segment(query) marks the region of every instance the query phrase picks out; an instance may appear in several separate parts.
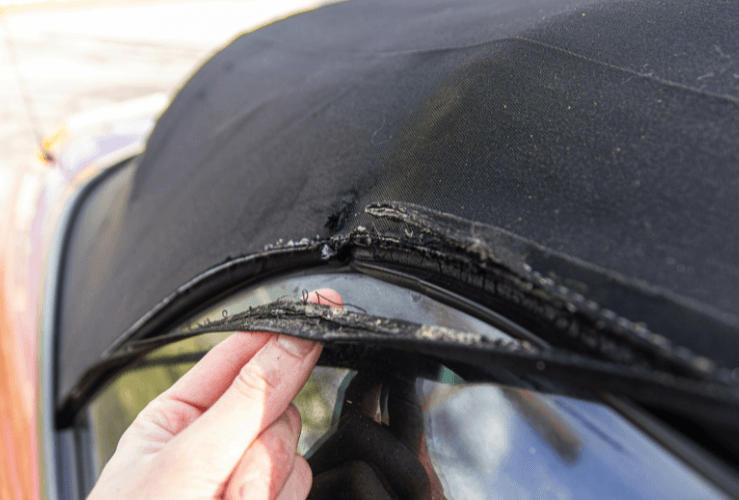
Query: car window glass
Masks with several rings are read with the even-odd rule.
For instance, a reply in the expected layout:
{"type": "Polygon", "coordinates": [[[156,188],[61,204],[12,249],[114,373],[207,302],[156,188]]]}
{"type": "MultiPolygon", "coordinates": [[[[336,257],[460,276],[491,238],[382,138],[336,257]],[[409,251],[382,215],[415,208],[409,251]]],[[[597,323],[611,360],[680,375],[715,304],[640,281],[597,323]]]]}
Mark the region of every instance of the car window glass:
{"type": "MultiPolygon", "coordinates": [[[[424,457],[434,471],[435,478],[446,499],[531,498],[650,498],[722,498],[709,485],[612,410],[602,405],[565,397],[551,396],[494,384],[468,383],[445,366],[436,379],[418,378],[414,383],[423,423],[424,457]]],[[[213,345],[229,334],[212,334],[183,341],[164,347],[149,355],[146,361],[117,379],[88,407],[98,473],[113,453],[122,433],[146,404],[176,381],[213,345]]],[[[297,452],[310,457],[319,443],[336,430],[348,385],[357,373],[347,369],[316,367],[306,385],[294,401],[302,416],[304,426],[297,452]]],[[[382,412],[379,404],[373,420],[392,423],[394,415],[382,412]]]]}
{"type": "MultiPolygon", "coordinates": [[[[719,492],[608,406],[562,396],[553,396],[491,383],[469,383],[447,366],[438,365],[438,370],[410,376],[407,388],[417,404],[407,411],[418,416],[413,422],[423,443],[416,452],[442,499],[483,498],[722,498],[719,492]]],[[[121,435],[147,403],[168,388],[208,351],[231,333],[214,333],[186,339],[157,349],[116,379],[89,405],[88,415],[94,443],[97,474],[112,455],[121,435]]],[[[372,279],[360,284],[364,279],[340,275],[308,276],[273,282],[235,295],[190,321],[199,323],[283,297],[299,297],[303,288],[314,289],[329,286],[339,291],[346,300],[373,313],[467,330],[483,329],[488,336],[506,335],[478,320],[413,292],[372,279]],[[389,298],[385,310],[373,303],[370,291],[389,298]]],[[[346,369],[317,366],[295,402],[303,418],[303,430],[297,451],[311,460],[327,445],[342,446],[331,441],[337,433],[353,382],[363,377],[380,377],[375,384],[387,388],[383,401],[382,392],[373,393],[378,404],[365,417],[392,427],[401,417],[386,400],[400,382],[397,373],[371,374],[346,369]]],[[[387,356],[412,356],[387,349],[387,356]]]]}

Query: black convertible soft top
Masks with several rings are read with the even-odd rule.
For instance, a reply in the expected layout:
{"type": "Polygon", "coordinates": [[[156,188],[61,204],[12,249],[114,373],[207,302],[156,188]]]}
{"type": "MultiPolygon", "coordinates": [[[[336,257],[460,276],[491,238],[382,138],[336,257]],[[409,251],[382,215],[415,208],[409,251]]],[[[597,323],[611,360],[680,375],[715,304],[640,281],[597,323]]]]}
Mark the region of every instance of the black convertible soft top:
{"type": "Polygon", "coordinates": [[[486,0],[391,1],[369,0],[329,6],[272,24],[238,38],[208,62],[182,88],[156,126],[143,156],[114,171],[82,206],[70,237],[63,286],[58,347],[58,401],[64,401],[87,368],[124,341],[164,333],[209,299],[247,281],[291,269],[357,259],[413,273],[479,301],[535,331],[552,344],[603,359],[614,357],[611,340],[654,345],[655,359],[681,366],[686,374],[739,367],[739,3],[720,0],[656,1],[486,0]]]}

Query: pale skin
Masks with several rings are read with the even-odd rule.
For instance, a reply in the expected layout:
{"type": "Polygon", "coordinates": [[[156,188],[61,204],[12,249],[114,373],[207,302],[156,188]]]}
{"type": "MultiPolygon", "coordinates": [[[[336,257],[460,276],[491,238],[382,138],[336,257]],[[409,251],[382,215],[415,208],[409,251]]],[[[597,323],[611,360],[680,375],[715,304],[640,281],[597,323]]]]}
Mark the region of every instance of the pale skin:
{"type": "MultiPolygon", "coordinates": [[[[307,462],[295,452],[301,429],[301,416],[292,401],[305,383],[321,352],[322,345],[283,335],[253,332],[238,332],[219,344],[169,389],[146,406],[123,435],[115,453],[104,469],[88,500],[109,499],[202,499],[305,500],[312,486],[312,474],[307,462]]],[[[343,303],[338,293],[328,288],[310,293],[308,301],[340,307],[343,303]]]]}

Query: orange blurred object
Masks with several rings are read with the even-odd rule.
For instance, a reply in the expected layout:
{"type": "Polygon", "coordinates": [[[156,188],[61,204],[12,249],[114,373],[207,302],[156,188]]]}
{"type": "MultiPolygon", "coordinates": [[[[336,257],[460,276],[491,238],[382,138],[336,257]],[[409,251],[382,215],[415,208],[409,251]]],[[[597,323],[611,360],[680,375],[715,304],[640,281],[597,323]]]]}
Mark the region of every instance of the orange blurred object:
{"type": "MultiPolygon", "coordinates": [[[[29,406],[23,391],[26,384],[25,371],[20,362],[19,348],[13,335],[14,329],[8,313],[4,288],[0,286],[0,403],[2,407],[0,414],[0,450],[0,499],[38,499],[35,465],[36,445],[34,437],[33,410],[29,406]]],[[[4,282],[4,265],[0,270],[0,283],[4,282]]]]}

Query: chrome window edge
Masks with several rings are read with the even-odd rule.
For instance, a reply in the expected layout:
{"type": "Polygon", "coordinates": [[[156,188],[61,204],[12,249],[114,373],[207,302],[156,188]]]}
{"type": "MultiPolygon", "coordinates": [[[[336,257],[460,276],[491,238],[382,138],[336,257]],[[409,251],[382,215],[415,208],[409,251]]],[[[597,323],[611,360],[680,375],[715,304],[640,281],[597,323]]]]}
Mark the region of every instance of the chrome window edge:
{"type": "Polygon", "coordinates": [[[82,204],[89,194],[103,181],[138,155],[144,151],[144,140],[103,156],[97,159],[84,170],[95,172],[91,177],[76,185],[72,180],[59,201],[63,207],[56,220],[51,222],[55,227],[50,243],[45,265],[41,317],[38,335],[38,358],[39,364],[37,426],[39,437],[38,441],[40,488],[40,497],[49,500],[60,500],[60,486],[57,433],[55,427],[55,411],[56,389],[54,381],[56,370],[56,343],[59,325],[59,302],[71,229],[82,204]]]}

